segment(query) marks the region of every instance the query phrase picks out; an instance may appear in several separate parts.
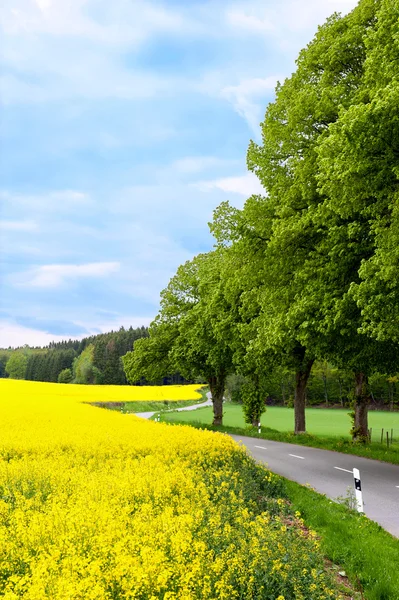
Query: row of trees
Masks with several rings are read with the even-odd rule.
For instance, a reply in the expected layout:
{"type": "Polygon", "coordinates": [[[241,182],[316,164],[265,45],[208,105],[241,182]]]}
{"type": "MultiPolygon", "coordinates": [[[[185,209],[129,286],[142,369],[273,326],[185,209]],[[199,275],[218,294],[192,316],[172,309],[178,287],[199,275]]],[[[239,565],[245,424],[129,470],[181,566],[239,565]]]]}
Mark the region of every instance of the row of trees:
{"type": "Polygon", "coordinates": [[[264,406],[265,375],[277,367],[295,371],[295,433],[306,432],[305,411],[306,388],[315,360],[323,360],[353,375],[354,385],[352,394],[354,409],[353,438],[359,440],[367,439],[367,410],[370,399],[369,378],[377,372],[392,376],[398,369],[399,321],[399,27],[397,0],[361,0],[356,8],[345,18],[335,14],[320,28],[312,42],[300,53],[295,73],[276,89],[276,100],[268,106],[262,125],[262,144],[250,143],[247,156],[248,168],[258,177],[266,193],[250,197],[241,211],[224,202],[216,210],[210,228],[217,242],[214,250],[182,265],[161,296],[161,311],[150,327],[150,337],[135,343],[135,350],[123,359],[128,380],[159,378],[160,373],[177,369],[187,376],[200,375],[209,382],[213,399],[215,425],[222,422],[222,402],[227,374],[237,372],[246,377],[242,400],[247,421],[257,423],[264,406]]]}
{"type": "Polygon", "coordinates": [[[134,341],[148,335],[148,329],[144,327],[126,329],[122,327],[117,331],[113,331],[95,336],[91,336],[79,341],[73,340],[51,344],[44,348],[31,348],[27,346],[13,350],[0,350],[0,374],[3,378],[7,376],[17,379],[24,379],[36,381],[59,382],[67,383],[72,382],[84,384],[127,384],[124,372],[121,357],[133,348],[134,341]]]}
{"type": "MultiPolygon", "coordinates": [[[[306,390],[306,406],[337,407],[350,407],[353,399],[353,373],[339,369],[324,361],[316,361],[312,368],[306,390]]],[[[274,406],[275,405],[292,407],[294,403],[295,391],[295,372],[283,367],[278,367],[265,373],[263,392],[266,405],[274,406]]],[[[388,376],[378,373],[373,373],[369,380],[370,406],[377,410],[397,410],[399,406],[399,375],[388,376]]],[[[246,380],[245,376],[238,374],[232,374],[227,377],[225,391],[225,397],[232,402],[242,403],[246,380]]]]}

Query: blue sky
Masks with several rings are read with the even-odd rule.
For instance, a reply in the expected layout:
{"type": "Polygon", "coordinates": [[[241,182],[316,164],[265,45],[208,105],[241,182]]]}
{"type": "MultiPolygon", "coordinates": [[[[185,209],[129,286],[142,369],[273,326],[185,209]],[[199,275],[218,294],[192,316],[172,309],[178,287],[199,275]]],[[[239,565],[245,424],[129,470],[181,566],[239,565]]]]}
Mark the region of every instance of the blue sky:
{"type": "Polygon", "coordinates": [[[148,324],[157,313],[160,293],[181,262],[213,247],[207,225],[217,204],[226,199],[240,207],[248,196],[262,190],[256,179],[246,171],[246,151],[250,139],[258,140],[266,104],[273,100],[275,84],[291,74],[298,51],[310,41],[318,25],[335,11],[346,13],[356,5],[355,0],[208,0],[166,0],[162,2],[126,0],[4,0],[1,18],[1,61],[0,234],[1,270],[0,346],[43,345],[52,340],[83,336],[125,326],[148,324]]]}

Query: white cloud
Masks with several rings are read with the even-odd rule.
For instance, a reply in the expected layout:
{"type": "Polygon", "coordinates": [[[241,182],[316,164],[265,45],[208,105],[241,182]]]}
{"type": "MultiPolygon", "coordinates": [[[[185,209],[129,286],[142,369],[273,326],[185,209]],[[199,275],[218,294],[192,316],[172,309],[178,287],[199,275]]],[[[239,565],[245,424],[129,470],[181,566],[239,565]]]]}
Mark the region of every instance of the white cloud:
{"type": "Polygon", "coordinates": [[[52,1],[48,0],[6,0],[6,5],[2,9],[2,59],[7,68],[0,79],[1,99],[3,104],[24,103],[37,103],[72,98],[146,98],[175,89],[177,85],[173,78],[142,71],[132,62],[126,61],[127,52],[133,58],[141,44],[154,37],[165,34],[182,37],[193,35],[199,24],[173,9],[141,0],[118,0],[93,4],[87,0],[52,1]]]}
{"type": "Polygon", "coordinates": [[[276,28],[269,17],[260,17],[254,14],[249,14],[244,7],[243,9],[237,8],[232,8],[227,10],[226,15],[227,24],[242,31],[258,32],[263,34],[266,32],[272,31],[276,28]]]}
{"type": "Polygon", "coordinates": [[[265,191],[256,176],[251,173],[248,173],[242,176],[223,178],[215,180],[199,182],[194,185],[205,191],[217,188],[223,191],[240,195],[247,197],[257,194],[265,194],[265,191]]]}
{"type": "Polygon", "coordinates": [[[212,156],[188,156],[177,160],[171,164],[167,171],[171,170],[181,174],[195,174],[210,169],[232,166],[238,162],[237,160],[234,161],[212,156]]]}
{"type": "Polygon", "coordinates": [[[4,190],[0,192],[0,200],[4,209],[14,209],[18,206],[27,209],[33,209],[34,211],[61,212],[76,211],[77,208],[81,209],[92,205],[92,199],[89,194],[76,190],[59,190],[51,191],[35,194],[21,194],[4,190]]]}
{"type": "MultiPolygon", "coordinates": [[[[0,348],[16,347],[20,347],[26,344],[33,346],[44,346],[53,341],[62,341],[70,336],[53,335],[47,332],[36,329],[23,326],[11,321],[4,320],[0,320],[0,348]]],[[[82,335],[74,337],[79,339],[86,336],[82,335]]]]}
{"type": "Polygon", "coordinates": [[[33,231],[37,229],[37,224],[33,221],[28,220],[18,221],[4,220],[0,222],[0,231],[25,231],[23,232],[33,231]]]}
{"type": "Polygon", "coordinates": [[[257,34],[263,36],[283,37],[289,33],[294,34],[305,32],[307,36],[310,30],[315,30],[317,26],[324,22],[328,16],[335,12],[347,13],[358,4],[358,0],[281,0],[277,3],[260,0],[252,0],[244,3],[239,2],[227,8],[225,15],[226,23],[240,34],[245,32],[249,35],[257,34]]]}
{"type": "Polygon", "coordinates": [[[12,279],[24,287],[49,288],[57,288],[67,283],[78,279],[95,278],[103,278],[119,270],[120,266],[120,262],[99,262],[97,263],[90,263],[78,265],[62,264],[43,265],[32,269],[17,276],[12,276],[12,279]]]}
{"type": "Polygon", "coordinates": [[[6,0],[2,10],[2,27],[5,33],[11,35],[30,35],[47,34],[55,37],[72,36],[112,46],[123,47],[141,43],[147,39],[162,32],[179,33],[185,27],[189,29],[188,33],[195,27],[195,23],[187,21],[180,13],[153,3],[142,0],[129,1],[123,0],[93,4],[88,0],[6,0]]]}
{"type": "Polygon", "coordinates": [[[271,77],[242,80],[238,85],[226,86],[221,90],[220,95],[231,103],[236,111],[247,121],[253,132],[259,133],[259,125],[263,117],[262,111],[264,111],[266,97],[272,95],[276,86],[278,78],[272,75],[271,77]]]}
{"type": "Polygon", "coordinates": [[[45,330],[41,329],[41,320],[37,319],[37,328],[33,327],[27,327],[19,324],[12,320],[0,319],[0,348],[14,347],[15,348],[27,345],[34,347],[39,346],[45,346],[52,342],[59,342],[68,339],[81,339],[88,336],[120,329],[123,326],[128,329],[131,325],[134,328],[144,326],[148,326],[154,317],[152,316],[122,316],[117,314],[113,317],[104,318],[99,314],[93,318],[93,315],[88,315],[84,322],[79,320],[71,321],[71,332],[78,326],[87,331],[78,335],[66,333],[62,335],[51,333],[45,330]]]}

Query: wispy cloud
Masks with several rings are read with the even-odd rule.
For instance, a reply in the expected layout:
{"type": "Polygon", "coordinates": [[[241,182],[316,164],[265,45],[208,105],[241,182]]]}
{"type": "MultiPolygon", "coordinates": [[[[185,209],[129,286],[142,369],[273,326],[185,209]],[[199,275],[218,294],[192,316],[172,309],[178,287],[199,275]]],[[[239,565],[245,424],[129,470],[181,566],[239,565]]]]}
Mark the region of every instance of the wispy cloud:
{"type": "Polygon", "coordinates": [[[167,77],[140,69],[134,59],[130,65],[125,56],[128,52],[133,58],[142,44],[160,35],[186,37],[195,33],[199,25],[180,11],[159,4],[141,0],[91,3],[87,0],[71,0],[64,2],[49,0],[6,0],[6,5],[2,7],[1,29],[3,30],[2,59],[7,68],[1,78],[1,101],[5,104],[29,104],[77,98],[93,99],[98,98],[140,99],[150,97],[175,89],[179,76],[167,77]]]}
{"type": "Polygon", "coordinates": [[[221,96],[229,101],[237,112],[241,116],[247,121],[252,131],[258,134],[260,122],[262,120],[267,97],[271,99],[278,80],[274,75],[273,77],[246,79],[241,81],[238,85],[228,86],[224,87],[221,91],[221,96]]]}
{"type": "Polygon", "coordinates": [[[272,36],[273,38],[284,37],[288,32],[295,33],[305,32],[308,36],[309,29],[321,24],[324,20],[334,12],[340,12],[345,14],[354,8],[359,1],[355,0],[281,0],[277,3],[260,0],[249,0],[245,2],[237,2],[227,7],[225,14],[226,22],[238,32],[250,35],[272,36]]]}
{"type": "MultiPolygon", "coordinates": [[[[4,348],[11,347],[21,347],[27,344],[34,346],[44,346],[53,341],[62,341],[66,336],[57,335],[38,329],[31,327],[26,327],[18,324],[11,320],[2,319],[0,322],[0,347],[4,348]]],[[[84,335],[79,336],[84,338],[84,335]]]]}
{"type": "Polygon", "coordinates": [[[24,232],[35,231],[38,227],[36,222],[28,220],[16,221],[6,220],[2,220],[0,223],[0,231],[6,231],[15,232],[19,231],[24,232]]]}
{"type": "Polygon", "coordinates": [[[227,167],[231,167],[237,164],[240,161],[234,160],[229,160],[214,156],[186,156],[175,161],[168,167],[168,171],[171,170],[181,174],[190,174],[188,175],[199,173],[211,169],[227,167]]]}
{"type": "Polygon", "coordinates": [[[56,0],[5,0],[5,7],[3,4],[2,26],[5,33],[10,35],[23,34],[46,34],[59,37],[71,36],[118,47],[129,46],[142,43],[149,38],[164,32],[179,33],[184,26],[189,28],[188,35],[195,27],[195,22],[190,21],[177,11],[149,1],[137,0],[133,3],[127,2],[92,3],[88,0],[70,0],[66,2],[60,2],[56,0]]]}
{"type": "MultiPolygon", "coordinates": [[[[0,348],[15,347],[13,348],[22,347],[27,344],[31,346],[43,346],[47,345],[51,342],[59,342],[70,338],[79,339],[100,333],[105,333],[113,330],[117,330],[122,326],[126,328],[133,327],[148,326],[153,317],[145,315],[141,316],[135,315],[102,315],[99,313],[95,315],[85,315],[84,321],[79,319],[70,322],[69,327],[67,322],[63,323],[66,333],[62,334],[52,333],[53,328],[50,322],[45,322],[41,319],[32,320],[32,326],[26,326],[12,319],[0,319],[0,348]],[[70,334],[78,328],[82,332],[70,334]]],[[[54,325],[57,330],[58,324],[55,320],[54,325]]]]}
{"type": "Polygon", "coordinates": [[[260,16],[253,10],[236,6],[238,7],[229,8],[226,12],[226,23],[239,31],[254,33],[254,32],[264,34],[275,30],[275,25],[270,15],[268,16],[264,15],[260,16]]]}
{"type": "Polygon", "coordinates": [[[198,182],[194,185],[205,191],[217,188],[225,192],[236,194],[242,196],[248,197],[255,194],[265,194],[265,191],[256,176],[250,173],[241,176],[224,178],[208,181],[198,182]]]}
{"type": "Polygon", "coordinates": [[[273,99],[276,81],[291,75],[297,53],[313,37],[317,25],[335,10],[350,10],[357,0],[216,0],[177,1],[157,0],[3,0],[0,28],[2,69],[1,96],[4,114],[1,145],[5,148],[0,166],[0,178],[6,191],[0,192],[2,228],[2,307],[9,320],[9,334],[22,342],[46,343],[69,328],[72,335],[83,330],[98,332],[124,325],[145,323],[157,313],[160,291],[182,262],[213,247],[207,224],[216,206],[227,198],[238,207],[252,194],[265,193],[255,176],[245,171],[245,153],[250,137],[258,136],[267,103],[273,99]]]}
{"type": "Polygon", "coordinates": [[[75,190],[63,190],[47,191],[43,193],[39,193],[27,194],[2,190],[0,193],[0,199],[2,204],[3,210],[15,209],[18,205],[21,208],[35,211],[58,212],[62,212],[75,211],[92,205],[92,199],[88,193],[75,190]]]}
{"type": "Polygon", "coordinates": [[[47,288],[57,288],[66,284],[80,279],[97,278],[103,278],[119,270],[120,266],[120,262],[99,262],[97,263],[90,263],[78,265],[64,264],[59,265],[55,264],[49,265],[43,265],[23,273],[18,274],[14,280],[24,287],[47,288]]]}

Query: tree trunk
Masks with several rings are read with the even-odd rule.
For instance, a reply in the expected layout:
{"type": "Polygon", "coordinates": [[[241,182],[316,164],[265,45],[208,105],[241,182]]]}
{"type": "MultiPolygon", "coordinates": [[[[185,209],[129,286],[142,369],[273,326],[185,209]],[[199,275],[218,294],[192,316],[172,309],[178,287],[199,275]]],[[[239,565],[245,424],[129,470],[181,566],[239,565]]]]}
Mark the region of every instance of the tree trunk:
{"type": "Polygon", "coordinates": [[[223,401],[225,385],[225,375],[210,377],[209,384],[212,398],[214,418],[213,419],[213,425],[222,425],[223,421],[223,401]]]}
{"type": "Polygon", "coordinates": [[[340,402],[342,407],[343,407],[343,403],[342,390],[342,382],[340,377],[339,380],[339,386],[340,402]]]}
{"type": "Polygon", "coordinates": [[[306,391],[306,387],[314,360],[309,360],[302,369],[296,372],[296,379],[294,403],[295,423],[295,427],[294,434],[306,433],[305,409],[306,391]]]}
{"type": "Polygon", "coordinates": [[[368,436],[368,411],[369,397],[367,389],[368,379],[364,373],[360,372],[355,372],[355,395],[354,418],[354,426],[352,432],[353,441],[366,441],[368,436]]]}
{"type": "Polygon", "coordinates": [[[323,378],[324,392],[326,407],[328,407],[328,400],[327,383],[327,379],[326,375],[323,375],[322,378],[323,378]]]}

